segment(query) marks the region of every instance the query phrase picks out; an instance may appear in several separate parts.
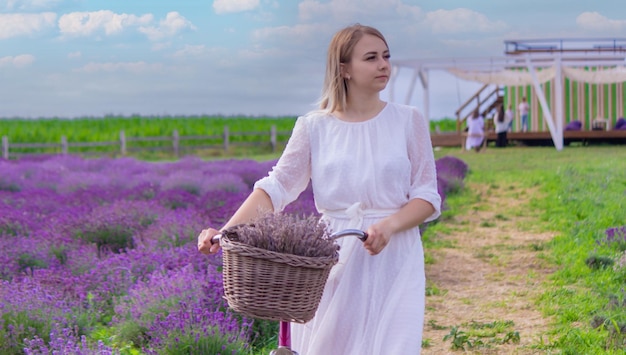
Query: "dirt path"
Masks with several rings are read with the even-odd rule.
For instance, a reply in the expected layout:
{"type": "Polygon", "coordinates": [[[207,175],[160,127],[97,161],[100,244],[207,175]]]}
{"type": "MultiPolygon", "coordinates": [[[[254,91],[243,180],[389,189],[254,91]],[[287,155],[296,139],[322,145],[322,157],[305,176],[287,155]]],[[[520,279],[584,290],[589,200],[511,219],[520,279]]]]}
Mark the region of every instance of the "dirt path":
{"type": "Polygon", "coordinates": [[[426,274],[431,295],[426,297],[426,313],[423,339],[430,345],[422,350],[423,355],[459,354],[539,354],[543,352],[527,346],[535,343],[546,330],[549,320],[543,318],[535,303],[539,285],[551,271],[540,257],[543,244],[551,239],[553,235],[536,231],[536,216],[526,206],[526,201],[536,193],[514,186],[474,185],[470,184],[465,187],[477,192],[477,198],[466,214],[443,222],[450,228],[450,232],[432,238],[440,247],[427,249],[426,253],[435,261],[426,265],[426,274]],[[488,325],[503,324],[512,321],[502,333],[483,337],[469,336],[469,343],[475,345],[477,338],[485,344],[490,343],[488,347],[472,347],[462,340],[464,335],[477,334],[477,325],[483,325],[482,332],[489,332],[488,325]],[[452,338],[444,341],[444,337],[451,333],[452,326],[465,333],[457,333],[457,340],[464,344],[465,349],[452,350],[452,338]],[[519,333],[519,343],[492,343],[498,339],[502,339],[509,333],[519,333]]]}

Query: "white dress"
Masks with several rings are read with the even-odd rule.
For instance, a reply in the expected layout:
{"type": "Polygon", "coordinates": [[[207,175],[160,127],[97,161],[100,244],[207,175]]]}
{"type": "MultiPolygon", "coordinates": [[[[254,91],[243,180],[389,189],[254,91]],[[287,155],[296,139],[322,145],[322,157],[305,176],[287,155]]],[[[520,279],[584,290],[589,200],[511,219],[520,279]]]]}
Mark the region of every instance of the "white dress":
{"type": "MultiPolygon", "coordinates": [[[[432,220],[439,216],[441,200],[437,190],[436,173],[428,123],[415,108],[388,102],[384,109],[372,119],[362,122],[345,122],[325,112],[315,111],[298,118],[291,137],[281,157],[269,175],[256,183],[254,187],[264,189],[271,198],[275,211],[280,211],[298,196],[311,179],[316,206],[333,231],[351,228],[366,230],[368,226],[396,211],[411,199],[420,198],[432,204],[437,211],[427,219],[432,220]]],[[[339,238],[340,250],[339,263],[332,268],[316,316],[305,324],[291,323],[292,348],[301,355],[340,355],[420,354],[425,302],[424,256],[418,227],[393,235],[383,252],[371,257],[356,237],[339,238]]]]}
{"type": "Polygon", "coordinates": [[[476,118],[472,117],[472,118],[468,120],[467,124],[468,130],[468,136],[466,142],[466,150],[470,150],[481,145],[483,141],[484,137],[484,119],[481,115],[476,118]]]}

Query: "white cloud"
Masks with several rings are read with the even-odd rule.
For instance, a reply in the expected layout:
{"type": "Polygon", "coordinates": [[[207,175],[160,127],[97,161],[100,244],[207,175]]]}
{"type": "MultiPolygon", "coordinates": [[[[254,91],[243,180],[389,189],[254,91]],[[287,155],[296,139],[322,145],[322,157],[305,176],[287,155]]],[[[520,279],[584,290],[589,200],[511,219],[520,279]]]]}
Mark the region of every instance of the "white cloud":
{"type": "Polygon", "coordinates": [[[64,0],[0,0],[0,9],[3,8],[7,9],[9,11],[30,11],[35,10],[48,9],[63,1],[64,0]]]}
{"type": "Polygon", "coordinates": [[[327,15],[331,13],[331,4],[323,4],[318,1],[314,0],[305,0],[298,5],[299,9],[299,18],[304,21],[309,21],[316,18],[327,15]]]}
{"type": "Polygon", "coordinates": [[[76,52],[72,52],[68,53],[67,57],[70,59],[74,59],[79,58],[83,55],[82,54],[80,51],[74,51],[76,52]]]}
{"type": "Polygon", "coordinates": [[[310,24],[300,24],[293,26],[283,26],[260,28],[252,32],[251,37],[254,43],[251,47],[237,53],[237,56],[249,60],[256,57],[255,62],[258,65],[258,59],[266,59],[272,61],[282,62],[297,61],[314,61],[323,60],[323,54],[327,51],[328,42],[336,30],[333,26],[321,23],[314,23],[310,24]]]}
{"type": "Polygon", "coordinates": [[[230,13],[248,11],[256,9],[260,4],[260,0],[214,0],[213,5],[214,11],[218,14],[230,13]]]}
{"type": "Polygon", "coordinates": [[[577,25],[583,29],[587,30],[596,31],[618,31],[626,28],[626,21],[622,20],[613,20],[606,17],[602,15],[597,12],[584,12],[577,17],[576,20],[577,25]]]}
{"type": "Polygon", "coordinates": [[[458,9],[448,10],[441,9],[427,13],[425,23],[432,29],[433,33],[440,34],[488,32],[502,31],[507,27],[505,23],[501,21],[490,21],[486,15],[465,8],[456,8],[458,9]]]}
{"type": "Polygon", "coordinates": [[[153,21],[153,15],[149,14],[140,16],[125,14],[117,14],[108,10],[102,10],[93,12],[75,12],[63,15],[59,20],[59,28],[62,34],[68,36],[88,36],[103,31],[107,35],[118,34],[128,27],[146,25],[153,21]]]}
{"type": "Polygon", "coordinates": [[[158,27],[152,26],[143,26],[139,28],[140,32],[145,34],[151,41],[157,41],[165,38],[172,37],[186,29],[196,30],[196,29],[191,22],[177,12],[169,12],[164,20],[161,20],[158,27]]]}
{"type": "Polygon", "coordinates": [[[204,45],[185,45],[183,48],[177,51],[172,55],[175,57],[180,58],[193,57],[202,56],[209,52],[209,49],[204,45]]]}
{"type": "MultiPolygon", "coordinates": [[[[424,36],[420,36],[421,32],[411,26],[423,27],[422,23],[424,15],[420,7],[409,4],[407,0],[332,0],[328,1],[316,0],[304,0],[299,4],[298,11],[299,24],[262,28],[252,31],[252,39],[264,45],[276,45],[285,52],[310,61],[324,60],[323,56],[326,52],[328,44],[335,32],[346,25],[357,23],[374,26],[382,32],[390,45],[397,38],[402,38],[401,46],[393,46],[402,49],[416,48],[416,45],[406,46],[408,36],[413,44],[422,42],[424,36]]],[[[396,54],[400,53],[400,49],[392,51],[396,54]]]]}
{"type": "Polygon", "coordinates": [[[324,33],[330,33],[335,31],[322,24],[300,24],[293,26],[284,26],[260,28],[252,32],[252,38],[258,41],[272,40],[289,41],[295,41],[298,43],[303,43],[303,41],[317,37],[324,33]]]}
{"type": "Polygon", "coordinates": [[[47,13],[33,14],[0,14],[0,39],[5,39],[13,37],[32,34],[46,29],[46,28],[54,26],[56,18],[56,14],[51,12],[45,12],[47,13]]]}
{"type": "Polygon", "coordinates": [[[241,58],[244,54],[224,47],[209,47],[205,45],[185,45],[183,48],[173,53],[172,57],[184,64],[178,69],[186,70],[199,70],[204,72],[204,67],[220,68],[216,71],[220,71],[225,68],[236,68],[246,64],[241,62],[241,58]],[[199,69],[198,65],[203,68],[203,69],[199,69]]]}
{"type": "Polygon", "coordinates": [[[155,42],[157,43],[153,43],[151,47],[151,50],[156,52],[164,50],[172,46],[172,43],[170,42],[155,42]]]}
{"type": "Polygon", "coordinates": [[[22,68],[31,65],[35,61],[35,57],[33,55],[25,54],[24,55],[0,57],[0,68],[5,67],[11,67],[22,68]]]}
{"type": "Polygon", "coordinates": [[[135,62],[99,63],[91,62],[80,68],[75,71],[85,72],[89,73],[104,72],[128,72],[132,73],[153,72],[157,72],[162,70],[163,66],[158,63],[151,64],[141,61],[135,62]]]}
{"type": "Polygon", "coordinates": [[[312,21],[321,20],[325,22],[329,17],[340,20],[344,22],[353,21],[362,21],[362,19],[374,16],[378,17],[383,16],[393,17],[397,18],[398,15],[405,16],[409,16],[415,18],[421,15],[421,10],[418,6],[408,5],[401,0],[370,0],[366,1],[358,0],[333,0],[329,2],[323,2],[316,0],[304,0],[299,5],[299,18],[303,21],[312,21]]]}
{"type": "Polygon", "coordinates": [[[423,13],[421,9],[417,6],[407,5],[400,3],[396,8],[397,13],[402,15],[403,14],[415,19],[417,19],[421,17],[423,13]]]}

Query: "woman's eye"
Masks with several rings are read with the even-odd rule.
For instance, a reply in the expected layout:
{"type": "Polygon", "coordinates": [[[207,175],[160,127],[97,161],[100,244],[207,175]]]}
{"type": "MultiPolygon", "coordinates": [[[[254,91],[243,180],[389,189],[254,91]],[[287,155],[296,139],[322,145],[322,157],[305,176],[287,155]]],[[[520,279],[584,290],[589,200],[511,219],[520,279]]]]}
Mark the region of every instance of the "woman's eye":
{"type": "Polygon", "coordinates": [[[376,58],[373,56],[369,56],[371,57],[367,57],[366,60],[371,61],[369,60],[373,60],[376,58]]]}
{"type": "Polygon", "coordinates": [[[384,55],[385,60],[386,59],[390,59],[391,55],[389,54],[385,54],[387,55],[384,55]]]}

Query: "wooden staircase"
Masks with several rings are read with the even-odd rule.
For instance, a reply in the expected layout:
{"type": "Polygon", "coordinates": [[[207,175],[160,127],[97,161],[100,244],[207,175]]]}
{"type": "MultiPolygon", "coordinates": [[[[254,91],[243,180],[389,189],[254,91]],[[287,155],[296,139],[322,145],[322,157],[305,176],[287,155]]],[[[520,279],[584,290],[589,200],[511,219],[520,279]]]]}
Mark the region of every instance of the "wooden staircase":
{"type": "Polygon", "coordinates": [[[485,131],[493,130],[493,121],[487,116],[490,112],[499,107],[504,101],[504,88],[497,86],[494,87],[490,85],[485,84],[471,97],[457,109],[455,113],[457,118],[457,132],[460,133],[464,124],[469,117],[471,117],[474,111],[478,110],[481,115],[486,118],[485,125],[485,131]]]}

